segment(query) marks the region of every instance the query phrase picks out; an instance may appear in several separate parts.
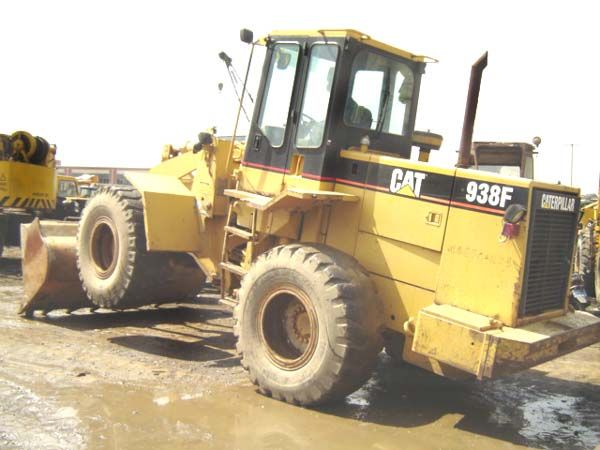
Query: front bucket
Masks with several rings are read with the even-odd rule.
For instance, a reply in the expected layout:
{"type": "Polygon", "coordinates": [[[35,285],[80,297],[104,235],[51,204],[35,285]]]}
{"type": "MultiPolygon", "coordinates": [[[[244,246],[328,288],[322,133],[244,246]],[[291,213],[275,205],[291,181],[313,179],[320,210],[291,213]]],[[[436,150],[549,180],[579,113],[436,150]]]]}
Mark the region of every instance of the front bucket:
{"type": "Polygon", "coordinates": [[[24,292],[24,300],[18,313],[30,316],[36,309],[46,312],[55,309],[64,309],[73,310],[85,307],[93,307],[92,303],[88,300],[81,286],[76,265],[76,237],[78,224],[74,222],[46,221],[41,222],[36,218],[32,223],[21,225],[22,266],[23,270],[24,292]]]}

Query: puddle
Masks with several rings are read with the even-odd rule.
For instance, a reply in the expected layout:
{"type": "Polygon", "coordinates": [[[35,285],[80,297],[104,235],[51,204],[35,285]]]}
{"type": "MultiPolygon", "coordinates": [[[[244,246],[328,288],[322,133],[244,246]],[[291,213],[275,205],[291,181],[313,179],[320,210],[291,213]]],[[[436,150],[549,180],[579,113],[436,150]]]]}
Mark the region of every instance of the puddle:
{"type": "Polygon", "coordinates": [[[86,440],[86,427],[80,421],[77,410],[71,407],[60,407],[55,400],[38,396],[32,391],[17,384],[0,378],[0,443],[3,449],[21,448],[50,449],[65,448],[74,449],[85,448],[86,440]]]}
{"type": "Polygon", "coordinates": [[[526,442],[533,447],[544,449],[595,449],[600,443],[600,414],[597,401],[600,395],[600,388],[583,384],[579,386],[587,386],[587,391],[579,388],[576,382],[559,384],[555,381],[549,387],[542,384],[517,385],[514,381],[498,380],[486,391],[488,401],[495,404],[495,409],[489,417],[490,423],[516,430],[519,435],[525,438],[526,442]],[[556,384],[557,390],[549,389],[556,384]]]}
{"type": "Polygon", "coordinates": [[[593,427],[591,411],[582,410],[581,398],[561,394],[537,394],[525,388],[520,393],[512,383],[476,385],[452,384],[411,369],[395,375],[411,376],[390,386],[390,368],[385,365],[367,385],[337,405],[315,409],[299,408],[261,396],[250,385],[218,386],[186,386],[184,380],[155,387],[120,384],[105,384],[100,381],[83,386],[52,384],[28,384],[25,377],[17,382],[0,381],[0,443],[2,448],[134,448],[145,447],[172,449],[202,448],[221,449],[312,449],[319,450],[350,449],[460,449],[469,448],[504,449],[530,445],[536,448],[593,449],[600,441],[600,435],[593,427]],[[514,394],[505,396],[500,408],[496,408],[496,398],[502,398],[511,388],[514,394]]]}
{"type": "Polygon", "coordinates": [[[532,441],[541,440],[541,446],[548,449],[561,448],[567,448],[571,449],[577,446],[592,448],[600,441],[600,433],[590,430],[586,425],[590,419],[600,421],[600,411],[591,411],[594,417],[587,417],[586,411],[579,411],[580,399],[564,395],[544,396],[539,399],[531,401],[519,407],[523,413],[524,425],[519,433],[532,441]]]}
{"type": "Polygon", "coordinates": [[[56,314],[46,319],[26,320],[16,317],[16,294],[21,295],[19,280],[0,272],[0,405],[0,449],[101,449],[110,448],[205,449],[351,450],[506,449],[521,448],[591,450],[600,445],[600,346],[592,347],[530,371],[493,382],[452,382],[405,365],[396,365],[382,354],[377,371],[364,387],[337,404],[313,409],[296,407],[261,396],[247,382],[235,353],[230,318],[212,304],[168,309],[88,314],[56,314]]]}

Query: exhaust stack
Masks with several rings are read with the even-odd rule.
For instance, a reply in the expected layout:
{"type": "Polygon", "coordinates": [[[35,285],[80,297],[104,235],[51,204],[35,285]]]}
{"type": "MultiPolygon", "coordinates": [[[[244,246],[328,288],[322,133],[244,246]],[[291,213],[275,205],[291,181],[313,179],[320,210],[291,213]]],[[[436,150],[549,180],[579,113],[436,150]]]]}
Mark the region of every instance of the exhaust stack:
{"type": "Polygon", "coordinates": [[[483,71],[487,65],[488,52],[486,52],[472,65],[467,99],[458,159],[456,167],[463,168],[469,167],[470,163],[470,154],[472,142],[474,124],[478,102],[482,75],[483,71]]]}

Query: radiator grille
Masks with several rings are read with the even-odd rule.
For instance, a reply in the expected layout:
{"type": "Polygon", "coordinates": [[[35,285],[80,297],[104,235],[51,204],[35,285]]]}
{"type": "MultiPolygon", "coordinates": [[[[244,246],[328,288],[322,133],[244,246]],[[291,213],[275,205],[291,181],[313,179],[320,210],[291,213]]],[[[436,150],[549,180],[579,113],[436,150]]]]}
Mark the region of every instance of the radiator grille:
{"type": "Polygon", "coordinates": [[[579,206],[579,199],[574,195],[538,190],[534,190],[527,248],[527,257],[523,293],[520,308],[520,316],[532,316],[548,311],[563,308],[567,288],[570,278],[570,271],[575,240],[579,206]]]}

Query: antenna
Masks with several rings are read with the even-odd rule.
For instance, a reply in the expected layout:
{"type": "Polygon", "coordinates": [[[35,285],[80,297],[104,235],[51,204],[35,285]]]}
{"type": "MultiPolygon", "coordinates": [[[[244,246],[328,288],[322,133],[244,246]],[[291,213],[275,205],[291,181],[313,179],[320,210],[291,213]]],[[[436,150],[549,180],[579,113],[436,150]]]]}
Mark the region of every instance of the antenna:
{"type": "Polygon", "coordinates": [[[251,49],[248,61],[246,73],[243,84],[241,97],[237,114],[230,146],[227,158],[226,169],[226,173],[229,173],[229,170],[231,163],[237,130],[239,122],[239,118],[241,110],[243,109],[242,100],[245,94],[246,90],[247,83],[252,61],[255,45],[253,41],[253,34],[250,30],[242,29],[240,33],[241,40],[246,43],[251,44],[251,49]]]}

